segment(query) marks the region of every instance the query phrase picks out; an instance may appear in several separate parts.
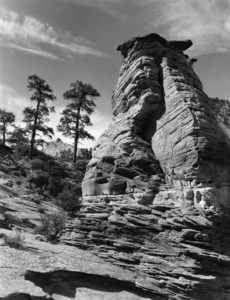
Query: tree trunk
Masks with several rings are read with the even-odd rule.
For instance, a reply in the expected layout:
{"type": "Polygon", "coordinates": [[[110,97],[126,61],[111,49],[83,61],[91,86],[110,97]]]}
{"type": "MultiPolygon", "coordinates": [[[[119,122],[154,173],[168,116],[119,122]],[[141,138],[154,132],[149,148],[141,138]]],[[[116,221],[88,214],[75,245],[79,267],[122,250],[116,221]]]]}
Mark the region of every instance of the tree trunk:
{"type": "Polygon", "coordinates": [[[76,162],[77,154],[78,147],[79,133],[79,127],[80,111],[81,107],[79,107],[78,110],[77,114],[77,118],[75,127],[75,131],[74,146],[73,160],[74,164],[76,162]]]}
{"type": "Polygon", "coordinates": [[[3,145],[5,145],[6,133],[6,126],[4,122],[3,123],[3,145]]]}
{"type": "Polygon", "coordinates": [[[38,113],[40,104],[40,100],[38,100],[36,111],[34,122],[33,126],[31,139],[29,153],[29,158],[32,159],[33,155],[34,146],[36,134],[36,129],[38,117],[38,113]]]}

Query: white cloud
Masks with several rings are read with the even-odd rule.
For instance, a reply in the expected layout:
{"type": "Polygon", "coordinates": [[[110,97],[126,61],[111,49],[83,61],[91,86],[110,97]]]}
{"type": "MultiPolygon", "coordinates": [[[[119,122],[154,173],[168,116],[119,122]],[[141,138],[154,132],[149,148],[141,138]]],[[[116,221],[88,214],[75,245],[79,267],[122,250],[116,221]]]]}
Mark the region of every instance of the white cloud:
{"type": "Polygon", "coordinates": [[[38,56],[40,56],[57,60],[63,60],[63,59],[52,53],[44,50],[38,49],[29,48],[25,47],[12,43],[6,43],[2,46],[7,47],[13,49],[22,51],[23,52],[32,54],[38,56]]]}
{"type": "Polygon", "coordinates": [[[20,50],[21,51],[54,59],[62,59],[63,56],[67,57],[75,55],[85,55],[104,56],[105,54],[95,48],[95,45],[86,39],[85,38],[72,36],[70,32],[64,32],[60,29],[56,29],[47,23],[43,23],[36,19],[28,16],[20,19],[19,15],[13,12],[5,10],[1,10],[0,15],[0,45],[4,47],[20,50]],[[59,53],[57,55],[53,52],[59,53]]]}
{"type": "Polygon", "coordinates": [[[6,111],[13,112],[16,116],[16,121],[19,122],[23,119],[23,111],[24,107],[28,106],[31,104],[29,100],[23,97],[18,95],[14,89],[7,85],[0,84],[0,91],[1,105],[1,109],[5,109],[6,111]]]}
{"type": "Polygon", "coordinates": [[[200,55],[208,53],[230,52],[230,0],[140,0],[67,0],[61,0],[96,8],[102,10],[112,16],[120,17],[126,20],[128,19],[132,27],[132,21],[136,24],[140,23],[140,30],[142,30],[143,23],[147,24],[146,32],[156,32],[169,39],[191,39],[195,45],[187,52],[193,55],[200,55]],[[137,15],[125,15],[124,7],[137,7],[137,15]]]}
{"type": "Polygon", "coordinates": [[[188,0],[144,0],[143,12],[150,26],[151,31],[158,32],[166,37],[170,39],[192,39],[194,45],[191,49],[192,55],[199,55],[207,53],[215,53],[224,51],[230,52],[230,0],[188,0]]]}

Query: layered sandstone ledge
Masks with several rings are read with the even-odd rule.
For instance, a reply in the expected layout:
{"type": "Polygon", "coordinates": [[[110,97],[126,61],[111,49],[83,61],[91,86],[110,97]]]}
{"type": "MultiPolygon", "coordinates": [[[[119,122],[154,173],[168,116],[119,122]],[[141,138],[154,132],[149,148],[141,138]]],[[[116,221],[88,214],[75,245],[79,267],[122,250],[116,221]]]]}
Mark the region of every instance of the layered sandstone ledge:
{"type": "Polygon", "coordinates": [[[210,100],[203,90],[202,85],[192,66],[195,61],[182,52],[192,45],[192,41],[167,41],[155,33],[147,36],[134,38],[118,47],[124,57],[117,85],[112,98],[113,113],[114,117],[111,124],[97,142],[83,182],[83,197],[82,208],[75,220],[69,223],[63,239],[66,243],[87,249],[107,260],[132,271],[137,277],[135,285],[152,293],[152,299],[230,300],[230,200],[230,132],[225,111],[218,103],[214,106],[210,104],[210,100]]]}

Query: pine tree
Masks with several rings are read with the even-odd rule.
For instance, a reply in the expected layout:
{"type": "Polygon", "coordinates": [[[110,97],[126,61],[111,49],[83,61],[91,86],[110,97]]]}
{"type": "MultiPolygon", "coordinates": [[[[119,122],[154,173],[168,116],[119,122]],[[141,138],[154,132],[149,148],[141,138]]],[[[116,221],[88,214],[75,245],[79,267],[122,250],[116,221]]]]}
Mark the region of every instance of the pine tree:
{"type": "Polygon", "coordinates": [[[42,136],[47,136],[51,138],[54,133],[52,128],[47,126],[46,124],[49,120],[48,116],[50,112],[55,112],[54,106],[48,106],[47,101],[52,101],[56,99],[54,95],[52,90],[45,80],[40,78],[36,75],[31,75],[28,79],[28,89],[33,92],[30,100],[36,102],[36,108],[30,107],[26,107],[23,112],[24,116],[23,122],[27,123],[26,124],[26,128],[30,135],[30,141],[29,158],[31,159],[33,155],[34,145],[40,141],[41,142],[43,141],[42,136]],[[38,132],[42,133],[41,139],[36,139],[38,132]]]}
{"type": "Polygon", "coordinates": [[[6,135],[8,134],[8,130],[9,126],[13,124],[15,120],[15,116],[12,112],[8,112],[4,110],[0,109],[0,130],[2,134],[2,142],[4,146],[6,142],[6,135]]]}
{"type": "Polygon", "coordinates": [[[28,144],[28,140],[27,138],[25,129],[20,127],[21,126],[14,126],[14,128],[11,134],[9,139],[8,140],[11,144],[16,145],[28,144]]]}
{"type": "Polygon", "coordinates": [[[84,139],[86,138],[91,139],[95,138],[87,131],[85,129],[86,126],[92,126],[92,124],[89,116],[93,113],[96,106],[94,102],[95,98],[100,96],[99,92],[90,84],[85,84],[80,81],[77,81],[70,84],[70,89],[66,91],[63,95],[64,99],[70,101],[66,106],[62,113],[62,116],[58,125],[57,129],[63,133],[63,135],[70,137],[74,139],[74,143],[73,162],[77,162],[76,161],[78,146],[79,139],[84,139]]]}

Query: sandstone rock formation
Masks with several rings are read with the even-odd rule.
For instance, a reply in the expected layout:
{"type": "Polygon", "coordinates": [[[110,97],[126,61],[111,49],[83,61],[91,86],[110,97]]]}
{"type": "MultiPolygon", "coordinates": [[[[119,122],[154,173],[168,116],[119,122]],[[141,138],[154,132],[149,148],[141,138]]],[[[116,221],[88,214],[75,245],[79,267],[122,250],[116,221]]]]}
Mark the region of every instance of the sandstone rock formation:
{"type": "MultiPolygon", "coordinates": [[[[65,300],[69,299],[86,300],[115,300],[119,299],[134,300],[150,300],[149,293],[135,287],[135,279],[131,271],[127,270],[125,271],[121,268],[113,265],[85,251],[64,245],[53,245],[49,243],[37,241],[33,236],[28,233],[24,235],[24,248],[19,250],[0,244],[0,299],[13,300],[65,300]]],[[[6,230],[0,229],[0,235],[5,234],[12,234],[12,232],[6,230]]]]}
{"type": "Polygon", "coordinates": [[[191,41],[168,42],[157,34],[152,34],[147,36],[133,39],[119,46],[118,50],[123,54],[124,59],[117,85],[113,95],[112,102],[114,119],[111,124],[98,141],[93,153],[93,157],[89,164],[83,183],[83,196],[104,195],[128,195],[139,203],[152,202],[154,198],[161,198],[163,194],[157,195],[159,191],[173,189],[183,202],[187,196],[197,203],[229,206],[228,195],[230,191],[230,154],[229,139],[225,132],[218,122],[212,108],[208,96],[202,91],[202,85],[191,65],[191,60],[182,52],[192,45],[191,41]]]}
{"type": "Polygon", "coordinates": [[[194,60],[182,52],[192,45],[192,41],[167,41],[155,33],[147,36],[134,38],[118,47],[124,57],[117,85],[112,98],[113,113],[114,117],[111,124],[97,142],[83,182],[83,205],[78,217],[68,225],[63,241],[67,243],[87,249],[105,259],[134,272],[137,276],[136,285],[152,293],[152,299],[188,299],[213,300],[230,299],[230,204],[229,200],[230,190],[230,141],[229,128],[223,120],[226,114],[217,107],[214,109],[202,88],[202,84],[193,69],[194,60]]]}

